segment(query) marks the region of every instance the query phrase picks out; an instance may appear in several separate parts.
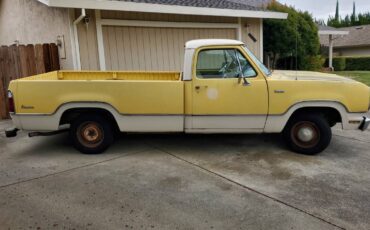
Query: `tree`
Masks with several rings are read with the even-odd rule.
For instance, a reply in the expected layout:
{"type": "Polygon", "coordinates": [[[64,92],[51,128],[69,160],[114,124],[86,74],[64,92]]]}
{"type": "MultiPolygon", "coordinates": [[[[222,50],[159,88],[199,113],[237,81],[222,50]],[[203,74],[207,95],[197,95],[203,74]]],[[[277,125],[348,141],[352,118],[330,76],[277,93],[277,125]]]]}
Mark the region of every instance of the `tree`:
{"type": "Polygon", "coordinates": [[[336,6],[335,21],[338,22],[340,21],[339,14],[339,0],[337,0],[336,6]]]}
{"type": "Polygon", "coordinates": [[[353,3],[353,12],[351,16],[351,25],[355,25],[356,23],[356,5],[354,1],[353,3]]]}
{"type": "Polygon", "coordinates": [[[341,20],[339,13],[339,0],[337,0],[336,7],[335,17],[334,18],[330,16],[329,16],[327,24],[329,25],[327,26],[338,27],[339,27],[341,20]]]}
{"type": "MultiPolygon", "coordinates": [[[[301,70],[310,69],[316,69],[318,66],[312,66],[311,63],[316,62],[319,57],[318,57],[320,46],[317,27],[311,15],[307,12],[301,12],[296,10],[292,7],[289,7],[281,4],[276,1],[273,1],[269,4],[268,9],[274,11],[284,12],[288,13],[288,19],[284,20],[270,19],[264,20],[264,37],[265,51],[272,59],[272,67],[276,68],[277,59],[288,59],[292,64],[297,59],[296,67],[301,70]]],[[[295,69],[294,65],[289,68],[295,69]]]]}
{"type": "Polygon", "coordinates": [[[368,25],[370,24],[370,12],[366,13],[358,14],[356,14],[356,4],[357,3],[353,2],[353,10],[352,14],[348,15],[347,15],[343,18],[340,17],[339,12],[339,4],[338,0],[337,1],[337,3],[335,17],[329,16],[327,23],[328,26],[331,26],[337,28],[353,26],[368,25]]]}

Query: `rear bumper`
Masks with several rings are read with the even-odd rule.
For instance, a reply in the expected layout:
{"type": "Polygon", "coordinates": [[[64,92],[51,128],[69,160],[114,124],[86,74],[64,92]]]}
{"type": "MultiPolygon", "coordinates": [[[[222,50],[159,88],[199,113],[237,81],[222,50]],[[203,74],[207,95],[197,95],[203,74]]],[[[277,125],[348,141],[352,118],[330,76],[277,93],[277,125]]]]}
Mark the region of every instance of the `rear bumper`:
{"type": "Polygon", "coordinates": [[[17,136],[17,132],[20,130],[16,128],[8,128],[10,129],[6,129],[5,132],[7,138],[17,137],[15,136],[17,136]]]}
{"type": "Polygon", "coordinates": [[[366,117],[363,117],[363,120],[359,128],[360,130],[364,131],[369,128],[370,124],[370,118],[366,117]]]}

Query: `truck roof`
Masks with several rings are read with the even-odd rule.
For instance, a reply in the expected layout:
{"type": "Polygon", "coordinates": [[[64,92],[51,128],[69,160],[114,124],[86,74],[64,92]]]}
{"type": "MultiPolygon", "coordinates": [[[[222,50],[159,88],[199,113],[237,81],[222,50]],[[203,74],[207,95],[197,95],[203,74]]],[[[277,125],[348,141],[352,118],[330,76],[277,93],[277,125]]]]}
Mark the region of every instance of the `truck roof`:
{"type": "Polygon", "coordinates": [[[187,42],[186,45],[186,49],[196,49],[203,46],[218,45],[244,45],[244,43],[240,41],[228,39],[200,39],[196,40],[192,40],[187,42]]]}

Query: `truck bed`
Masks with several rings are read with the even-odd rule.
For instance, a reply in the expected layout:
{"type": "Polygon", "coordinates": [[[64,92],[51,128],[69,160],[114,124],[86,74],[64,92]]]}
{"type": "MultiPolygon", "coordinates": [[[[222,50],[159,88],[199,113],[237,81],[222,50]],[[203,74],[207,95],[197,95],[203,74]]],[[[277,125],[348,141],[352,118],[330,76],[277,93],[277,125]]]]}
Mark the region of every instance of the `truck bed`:
{"type": "Polygon", "coordinates": [[[103,71],[105,72],[99,71],[55,71],[47,73],[24,78],[21,80],[126,80],[131,81],[129,80],[138,81],[180,81],[181,72],[156,72],[122,71],[103,71]]]}
{"type": "Polygon", "coordinates": [[[184,114],[184,82],[181,80],[179,72],[88,72],[57,71],[16,80],[11,83],[10,90],[15,93],[16,111],[19,114],[42,114],[49,115],[53,114],[63,105],[70,103],[93,102],[100,102],[112,106],[118,113],[130,115],[165,114],[184,114]]]}

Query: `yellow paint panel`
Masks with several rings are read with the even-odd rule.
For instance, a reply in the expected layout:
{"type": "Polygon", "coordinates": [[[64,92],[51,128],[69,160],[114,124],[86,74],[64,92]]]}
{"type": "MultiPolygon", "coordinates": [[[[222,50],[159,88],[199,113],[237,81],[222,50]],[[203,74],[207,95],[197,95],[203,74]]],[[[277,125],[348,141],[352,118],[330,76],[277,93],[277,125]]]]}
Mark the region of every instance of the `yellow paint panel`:
{"type": "Polygon", "coordinates": [[[75,72],[65,72],[59,73],[59,79],[70,79],[68,80],[58,80],[58,73],[55,72],[47,74],[23,79],[11,82],[11,90],[16,91],[15,96],[16,102],[22,102],[16,104],[16,109],[17,113],[25,113],[48,114],[54,113],[60,105],[71,102],[103,102],[112,105],[119,113],[126,114],[184,114],[184,83],[179,80],[179,73],[144,73],[124,73],[117,73],[117,80],[105,80],[114,78],[114,73],[106,72],[90,72],[90,74],[75,72]],[[28,108],[32,107],[35,109],[24,109],[24,107],[28,108]],[[125,78],[130,80],[119,80],[125,78]]]}
{"type": "Polygon", "coordinates": [[[329,81],[307,80],[292,80],[268,79],[270,99],[270,114],[276,115],[285,113],[290,107],[297,103],[307,101],[334,101],[343,104],[349,112],[366,112],[369,107],[369,88],[361,83],[353,81],[329,81]],[[284,93],[278,93],[275,91],[284,91],[284,93]]]}
{"type": "Polygon", "coordinates": [[[139,72],[119,71],[115,72],[109,71],[101,72],[103,71],[86,71],[82,72],[70,71],[57,71],[33,76],[26,78],[24,78],[20,81],[39,80],[43,81],[48,80],[95,80],[99,81],[104,80],[144,80],[148,81],[153,80],[176,81],[180,80],[180,72],[139,72]]]}

